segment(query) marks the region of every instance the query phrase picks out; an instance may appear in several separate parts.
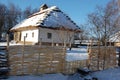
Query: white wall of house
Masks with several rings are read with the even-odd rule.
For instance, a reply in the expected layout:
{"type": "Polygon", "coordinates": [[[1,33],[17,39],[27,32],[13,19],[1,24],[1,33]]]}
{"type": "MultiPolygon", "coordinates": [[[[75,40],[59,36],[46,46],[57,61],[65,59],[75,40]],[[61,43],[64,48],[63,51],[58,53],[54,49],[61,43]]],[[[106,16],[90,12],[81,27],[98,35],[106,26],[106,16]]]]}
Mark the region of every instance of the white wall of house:
{"type": "Polygon", "coordinates": [[[26,36],[26,39],[25,40],[29,42],[36,42],[34,43],[38,42],[38,38],[39,30],[37,29],[33,30],[31,30],[23,31],[21,33],[21,41],[24,41],[24,36],[26,36]]]}
{"type": "Polygon", "coordinates": [[[67,43],[71,43],[69,42],[73,43],[74,37],[74,32],[68,31],[56,30],[44,28],[39,28],[39,41],[45,42],[49,42],[60,43],[65,43],[63,42],[67,43]],[[51,33],[51,38],[48,38],[48,33],[51,33]]]}

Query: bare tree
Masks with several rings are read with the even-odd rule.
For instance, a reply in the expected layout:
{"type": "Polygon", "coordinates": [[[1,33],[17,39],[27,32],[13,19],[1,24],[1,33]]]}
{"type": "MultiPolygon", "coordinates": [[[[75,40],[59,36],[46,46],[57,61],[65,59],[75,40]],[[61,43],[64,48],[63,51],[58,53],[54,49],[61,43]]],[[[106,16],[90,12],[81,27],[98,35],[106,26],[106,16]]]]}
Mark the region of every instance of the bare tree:
{"type": "Polygon", "coordinates": [[[12,4],[9,4],[7,16],[6,20],[7,24],[6,22],[7,26],[7,29],[10,29],[11,28],[19,22],[20,17],[19,16],[21,15],[21,11],[20,8],[11,3],[12,4]]]}
{"type": "Polygon", "coordinates": [[[96,11],[88,15],[88,17],[89,23],[91,27],[90,30],[92,30],[92,33],[94,37],[95,37],[103,43],[103,45],[107,45],[104,43],[106,43],[108,39],[109,40],[111,34],[115,33],[117,30],[120,30],[118,27],[119,18],[118,15],[119,17],[118,13],[118,9],[117,2],[113,0],[112,1],[108,3],[106,7],[97,7],[96,11]]]}
{"type": "Polygon", "coordinates": [[[30,6],[26,7],[26,8],[23,12],[23,19],[28,18],[32,13],[32,11],[31,6],[30,6]]]}
{"type": "Polygon", "coordinates": [[[80,25],[81,33],[76,34],[78,35],[78,40],[80,40],[80,45],[83,41],[84,40],[88,40],[89,38],[89,32],[87,28],[86,29],[87,25],[88,24],[81,25],[83,24],[80,25]]]}

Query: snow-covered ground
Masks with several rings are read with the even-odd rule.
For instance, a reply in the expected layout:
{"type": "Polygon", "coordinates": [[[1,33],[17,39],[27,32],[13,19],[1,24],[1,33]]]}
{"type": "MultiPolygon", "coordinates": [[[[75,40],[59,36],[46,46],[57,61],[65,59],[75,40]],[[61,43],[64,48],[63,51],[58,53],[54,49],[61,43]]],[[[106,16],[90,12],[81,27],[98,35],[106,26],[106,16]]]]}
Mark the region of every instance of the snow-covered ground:
{"type": "MultiPolygon", "coordinates": [[[[9,43],[10,46],[17,45],[23,45],[21,44],[16,44],[14,41],[9,43]]],[[[0,42],[0,46],[7,46],[7,42],[0,42]]]]}
{"type": "Polygon", "coordinates": [[[63,75],[59,73],[57,74],[47,74],[36,76],[37,75],[33,75],[19,76],[11,76],[7,79],[5,80],[68,80],[68,76],[63,75]]]}
{"type": "Polygon", "coordinates": [[[107,69],[102,71],[95,72],[91,75],[98,78],[98,80],[120,80],[120,68],[109,68],[111,69],[107,69]]]}
{"type": "MultiPolygon", "coordinates": [[[[4,80],[86,80],[84,78],[79,75],[81,74],[76,73],[72,75],[64,75],[59,73],[57,74],[46,74],[40,75],[39,76],[37,75],[38,76],[34,75],[18,76],[11,76],[7,79],[4,80]]],[[[102,70],[104,71],[99,71],[92,73],[88,76],[90,78],[95,77],[99,80],[120,80],[120,68],[110,68],[112,69],[102,70]]]]}
{"type": "Polygon", "coordinates": [[[72,48],[71,50],[67,49],[66,60],[69,61],[82,60],[88,59],[87,46],[81,46],[78,48],[72,48]]]}

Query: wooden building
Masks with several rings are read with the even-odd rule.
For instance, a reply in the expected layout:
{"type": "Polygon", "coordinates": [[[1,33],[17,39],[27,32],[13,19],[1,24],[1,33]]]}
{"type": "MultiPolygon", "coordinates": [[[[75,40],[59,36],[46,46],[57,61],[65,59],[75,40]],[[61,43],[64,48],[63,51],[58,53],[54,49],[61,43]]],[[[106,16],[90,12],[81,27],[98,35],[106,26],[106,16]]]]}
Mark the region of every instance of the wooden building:
{"type": "Polygon", "coordinates": [[[120,47],[120,31],[119,31],[114,34],[110,36],[109,42],[115,46],[118,47],[120,47]]]}
{"type": "Polygon", "coordinates": [[[57,7],[55,6],[49,7],[45,4],[43,5],[42,5],[39,12],[35,13],[12,28],[11,31],[14,32],[14,40],[17,42],[23,42],[25,37],[25,41],[28,43],[33,44],[42,44],[40,43],[47,45],[58,45],[65,44],[63,45],[72,44],[74,40],[74,35],[76,32],[80,32],[80,28],[72,21],[70,17],[69,17],[65,14],[57,7]]]}

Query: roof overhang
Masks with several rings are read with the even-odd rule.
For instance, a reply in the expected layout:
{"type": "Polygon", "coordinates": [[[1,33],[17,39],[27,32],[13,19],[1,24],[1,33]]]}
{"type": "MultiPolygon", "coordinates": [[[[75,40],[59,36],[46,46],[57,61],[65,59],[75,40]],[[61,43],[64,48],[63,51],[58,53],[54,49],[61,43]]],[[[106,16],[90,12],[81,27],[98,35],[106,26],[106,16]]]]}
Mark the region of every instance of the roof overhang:
{"type": "Polygon", "coordinates": [[[31,30],[38,29],[38,26],[25,26],[27,27],[22,27],[15,29],[14,28],[9,31],[13,32],[20,31],[31,30]]]}
{"type": "Polygon", "coordinates": [[[46,28],[56,30],[61,30],[74,32],[83,32],[79,29],[71,29],[64,27],[52,27],[40,26],[25,26],[27,27],[22,27],[15,29],[14,28],[10,30],[11,32],[24,31],[28,30],[32,30],[40,28],[46,28]]]}

